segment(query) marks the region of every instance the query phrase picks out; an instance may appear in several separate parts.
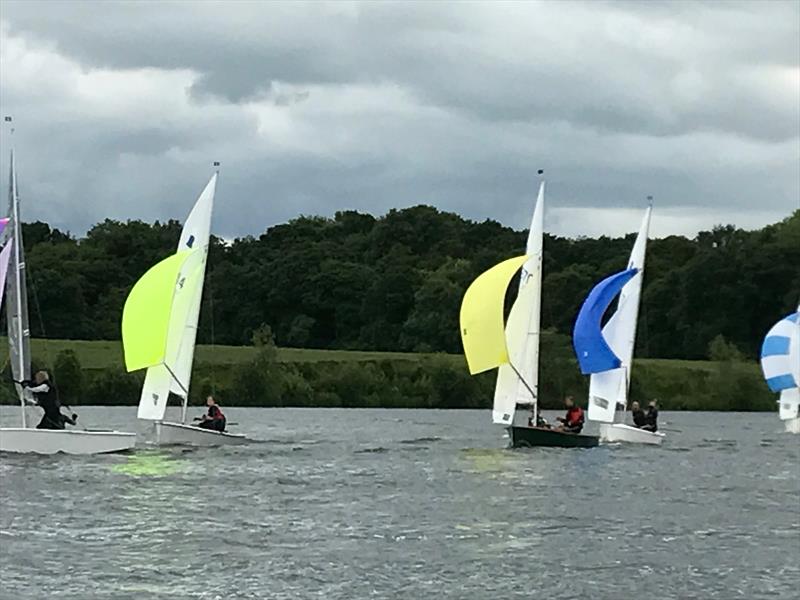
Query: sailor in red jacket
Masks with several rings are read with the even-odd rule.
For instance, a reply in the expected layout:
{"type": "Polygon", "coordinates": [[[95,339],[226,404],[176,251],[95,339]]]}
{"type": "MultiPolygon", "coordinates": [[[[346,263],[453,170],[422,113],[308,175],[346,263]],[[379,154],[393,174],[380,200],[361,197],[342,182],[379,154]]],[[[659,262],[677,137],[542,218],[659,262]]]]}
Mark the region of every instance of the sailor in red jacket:
{"type": "Polygon", "coordinates": [[[561,431],[573,433],[580,433],[584,424],[584,412],[581,407],[575,405],[572,395],[565,398],[565,405],[567,409],[566,417],[558,417],[557,420],[561,422],[562,426],[559,428],[561,431]]]}
{"type": "Polygon", "coordinates": [[[221,432],[225,432],[226,423],[226,419],[224,415],[213,397],[208,395],[206,403],[208,407],[208,412],[195,420],[201,420],[197,427],[215,430],[221,432]]]}

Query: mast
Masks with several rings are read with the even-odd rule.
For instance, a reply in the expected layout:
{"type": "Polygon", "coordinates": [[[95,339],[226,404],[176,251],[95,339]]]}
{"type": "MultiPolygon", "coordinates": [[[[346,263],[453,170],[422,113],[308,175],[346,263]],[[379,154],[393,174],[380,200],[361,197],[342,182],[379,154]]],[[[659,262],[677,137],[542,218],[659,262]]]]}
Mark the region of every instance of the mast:
{"type": "MultiPolygon", "coordinates": [[[[22,239],[14,149],[12,144],[10,155],[9,195],[9,214],[12,226],[11,233],[12,253],[11,260],[14,271],[13,278],[8,281],[7,306],[7,321],[9,344],[9,357],[15,382],[30,379],[30,367],[29,336],[27,306],[24,252],[22,239]]],[[[21,407],[21,422],[23,428],[27,427],[25,404],[25,390],[21,385],[15,384],[21,407]]],[[[5,122],[12,123],[11,117],[5,117],[5,122]]],[[[11,128],[12,137],[15,129],[11,128]]]]}
{"type": "Polygon", "coordinates": [[[540,182],[539,190],[526,245],[526,253],[529,257],[522,269],[519,291],[506,324],[506,336],[509,355],[509,364],[499,366],[494,398],[493,423],[511,425],[517,404],[527,404],[533,406],[534,418],[538,411],[539,342],[541,307],[542,251],[543,245],[543,221],[545,182],[542,178],[543,170],[539,170],[540,182]]]}
{"type": "MultiPolygon", "coordinates": [[[[540,180],[539,192],[537,198],[537,205],[532,220],[531,229],[526,246],[526,253],[532,256],[530,261],[523,266],[522,276],[526,278],[524,285],[531,290],[533,300],[529,314],[525,351],[523,360],[531,365],[528,384],[533,397],[534,426],[538,419],[538,396],[541,308],[541,287],[543,264],[543,219],[545,184],[543,170],[539,169],[538,173],[540,180]]],[[[521,279],[521,288],[523,283],[521,279]]]]}

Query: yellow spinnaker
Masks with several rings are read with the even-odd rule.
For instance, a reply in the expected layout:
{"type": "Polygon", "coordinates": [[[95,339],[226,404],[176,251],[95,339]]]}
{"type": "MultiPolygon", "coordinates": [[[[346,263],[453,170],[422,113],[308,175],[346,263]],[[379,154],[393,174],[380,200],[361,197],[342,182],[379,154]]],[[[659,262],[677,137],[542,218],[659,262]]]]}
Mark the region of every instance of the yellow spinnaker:
{"type": "Polygon", "coordinates": [[[126,369],[130,372],[163,363],[166,354],[168,334],[175,290],[182,267],[191,254],[191,249],[177,253],[161,261],[148,270],[135,284],[125,302],[122,318],[122,337],[126,369]]]}
{"type": "Polygon", "coordinates": [[[523,264],[529,259],[529,255],[522,255],[504,261],[487,270],[476,278],[469,287],[463,297],[460,313],[460,322],[462,342],[470,373],[475,374],[495,368],[508,362],[508,353],[505,334],[503,314],[505,294],[510,281],[523,264]]]}

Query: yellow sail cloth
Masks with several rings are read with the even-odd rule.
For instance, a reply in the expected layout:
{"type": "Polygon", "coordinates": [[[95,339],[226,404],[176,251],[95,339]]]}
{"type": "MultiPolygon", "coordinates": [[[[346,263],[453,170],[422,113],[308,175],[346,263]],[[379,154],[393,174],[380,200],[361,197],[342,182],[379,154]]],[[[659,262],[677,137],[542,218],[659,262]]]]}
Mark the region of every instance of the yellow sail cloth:
{"type": "Polygon", "coordinates": [[[508,352],[505,335],[503,314],[505,294],[511,280],[524,263],[529,259],[529,255],[522,255],[504,261],[487,270],[476,278],[469,287],[463,297],[460,313],[460,323],[462,342],[470,373],[475,374],[495,368],[508,362],[508,352]]]}
{"type": "Polygon", "coordinates": [[[136,283],[129,294],[124,306],[122,318],[122,337],[126,369],[130,372],[160,364],[164,361],[167,350],[167,343],[174,298],[177,286],[182,285],[178,280],[185,262],[193,253],[190,249],[177,253],[161,261],[148,270],[136,283]]]}

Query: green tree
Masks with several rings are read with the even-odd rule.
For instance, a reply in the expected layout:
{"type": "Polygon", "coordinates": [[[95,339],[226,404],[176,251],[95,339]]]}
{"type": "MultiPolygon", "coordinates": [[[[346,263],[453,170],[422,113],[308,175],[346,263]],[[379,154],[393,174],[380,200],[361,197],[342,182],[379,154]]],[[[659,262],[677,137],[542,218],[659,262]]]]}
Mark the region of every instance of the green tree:
{"type": "Polygon", "coordinates": [[[59,351],[56,357],[53,368],[53,376],[58,390],[61,401],[67,404],[81,404],[84,390],[84,380],[83,373],[80,362],[75,352],[70,349],[59,351]]]}

